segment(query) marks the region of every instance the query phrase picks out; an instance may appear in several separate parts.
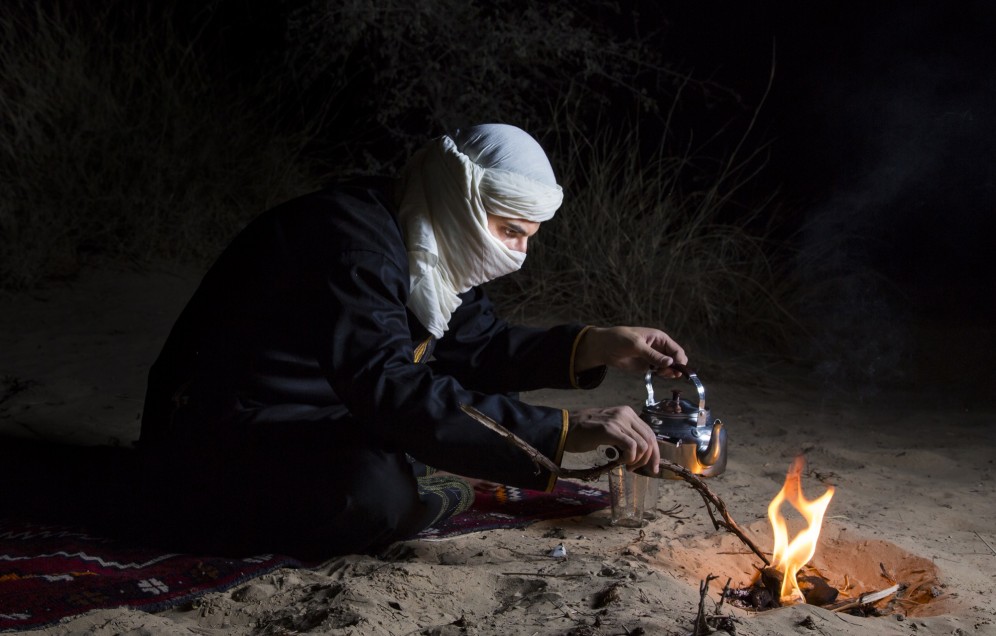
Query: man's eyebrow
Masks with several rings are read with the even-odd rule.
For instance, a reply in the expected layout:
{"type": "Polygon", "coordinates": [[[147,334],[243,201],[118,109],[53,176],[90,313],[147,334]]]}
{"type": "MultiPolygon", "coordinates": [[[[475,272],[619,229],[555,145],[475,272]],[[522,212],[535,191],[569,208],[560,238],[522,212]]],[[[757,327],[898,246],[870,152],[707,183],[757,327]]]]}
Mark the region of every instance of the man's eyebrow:
{"type": "Polygon", "coordinates": [[[511,230],[515,232],[525,234],[527,233],[524,227],[512,221],[506,222],[506,227],[511,230]]]}

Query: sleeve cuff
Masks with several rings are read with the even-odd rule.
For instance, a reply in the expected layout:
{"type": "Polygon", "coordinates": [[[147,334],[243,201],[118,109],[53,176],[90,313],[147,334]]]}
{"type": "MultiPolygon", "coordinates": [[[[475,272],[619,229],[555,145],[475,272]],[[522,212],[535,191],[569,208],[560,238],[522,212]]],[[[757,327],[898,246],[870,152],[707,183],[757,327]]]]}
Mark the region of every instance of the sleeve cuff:
{"type": "MultiPolygon", "coordinates": [[[[562,462],[565,448],[568,429],[568,410],[562,410],[562,427],[561,434],[557,449],[553,460],[556,465],[560,466],[562,462]]],[[[551,492],[554,488],[558,478],[556,474],[551,472],[545,492],[551,492]]]]}
{"type": "Polygon", "coordinates": [[[592,389],[600,385],[606,375],[607,367],[603,366],[597,367],[578,373],[575,370],[575,365],[577,350],[582,338],[591,327],[590,325],[582,328],[575,338],[571,350],[569,365],[569,377],[571,387],[577,389],[592,389]]]}

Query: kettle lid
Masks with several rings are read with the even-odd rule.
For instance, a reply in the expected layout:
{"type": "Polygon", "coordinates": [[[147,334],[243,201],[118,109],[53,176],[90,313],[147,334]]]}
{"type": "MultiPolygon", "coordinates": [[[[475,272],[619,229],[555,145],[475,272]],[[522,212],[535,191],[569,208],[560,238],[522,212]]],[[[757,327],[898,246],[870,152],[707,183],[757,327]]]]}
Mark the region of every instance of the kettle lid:
{"type": "Polygon", "coordinates": [[[705,403],[705,391],[704,386],[695,372],[680,364],[674,364],[670,367],[683,373],[696,388],[698,399],[697,405],[680,397],[681,392],[673,389],[671,400],[654,400],[653,369],[649,370],[645,376],[645,382],[647,393],[647,398],[645,404],[645,411],[661,416],[695,420],[695,426],[706,427],[708,410],[705,403]]]}

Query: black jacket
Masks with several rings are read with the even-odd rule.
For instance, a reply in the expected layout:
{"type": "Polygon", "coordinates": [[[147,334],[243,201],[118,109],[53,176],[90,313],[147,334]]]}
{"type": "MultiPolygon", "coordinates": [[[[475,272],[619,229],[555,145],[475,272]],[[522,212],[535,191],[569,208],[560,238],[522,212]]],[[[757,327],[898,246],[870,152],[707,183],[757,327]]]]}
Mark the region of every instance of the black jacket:
{"type": "MultiPolygon", "coordinates": [[[[326,422],[350,435],[360,429],[373,442],[450,472],[531,488],[551,488],[554,481],[548,473],[539,473],[525,455],[461,412],[459,405],[468,403],[497,420],[553,460],[560,462],[567,428],[566,413],[559,409],[531,406],[505,394],[542,388],[588,388],[601,382],[604,368],[576,376],[572,368],[574,351],[584,327],[576,324],[543,329],[510,325],[499,319],[484,292],[478,288],[465,293],[444,337],[437,342],[406,308],[410,284],[407,255],[387,181],[366,181],[324,190],[292,200],[259,216],[242,231],[211,268],[176,323],[150,373],[140,444],[147,449],[175,436],[211,436],[236,440],[242,429],[252,426],[289,426],[296,422],[326,422]]],[[[334,449],[315,449],[317,459],[334,457],[334,449]]]]}

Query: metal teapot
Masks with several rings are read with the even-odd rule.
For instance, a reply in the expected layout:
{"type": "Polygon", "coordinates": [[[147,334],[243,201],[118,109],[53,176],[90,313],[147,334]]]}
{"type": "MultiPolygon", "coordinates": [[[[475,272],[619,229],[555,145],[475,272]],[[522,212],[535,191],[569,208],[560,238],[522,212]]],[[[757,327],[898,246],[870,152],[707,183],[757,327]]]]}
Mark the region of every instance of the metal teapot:
{"type": "MultiPolygon", "coordinates": [[[[672,365],[676,370],[681,371],[696,388],[698,397],[697,404],[681,398],[679,390],[673,390],[671,399],[654,400],[653,372],[649,370],[645,377],[647,399],[640,417],[649,425],[656,435],[661,457],[686,468],[694,474],[704,477],[711,477],[724,473],[727,461],[727,432],[720,419],[715,419],[705,404],[705,388],[696,373],[680,365],[672,365]]],[[[679,479],[679,475],[667,470],[662,470],[656,475],[652,474],[650,467],[645,466],[635,472],[640,474],[668,479],[679,479]]]]}

